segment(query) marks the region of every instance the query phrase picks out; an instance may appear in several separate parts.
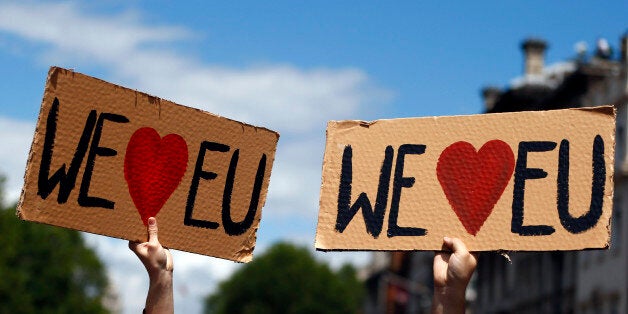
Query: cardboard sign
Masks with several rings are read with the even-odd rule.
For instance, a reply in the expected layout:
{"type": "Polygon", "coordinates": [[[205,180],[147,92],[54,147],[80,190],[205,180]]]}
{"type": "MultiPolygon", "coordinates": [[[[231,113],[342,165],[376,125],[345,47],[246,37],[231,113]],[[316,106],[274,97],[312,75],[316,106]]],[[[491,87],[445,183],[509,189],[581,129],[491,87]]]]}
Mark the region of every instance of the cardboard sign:
{"type": "Polygon", "coordinates": [[[611,106],[584,109],[389,120],[371,122],[349,121],[329,122],[327,130],[316,244],[319,250],[441,250],[444,236],[460,237],[471,250],[570,250],[608,247],[613,194],[615,112],[611,106]]]}
{"type": "Polygon", "coordinates": [[[39,118],[27,166],[24,187],[17,211],[22,219],[136,241],[147,241],[146,226],[148,217],[157,216],[160,242],[166,247],[243,262],[251,260],[262,209],[265,200],[279,134],[266,129],[248,125],[187,107],[64,69],[53,67],[49,72],[39,118]]]}

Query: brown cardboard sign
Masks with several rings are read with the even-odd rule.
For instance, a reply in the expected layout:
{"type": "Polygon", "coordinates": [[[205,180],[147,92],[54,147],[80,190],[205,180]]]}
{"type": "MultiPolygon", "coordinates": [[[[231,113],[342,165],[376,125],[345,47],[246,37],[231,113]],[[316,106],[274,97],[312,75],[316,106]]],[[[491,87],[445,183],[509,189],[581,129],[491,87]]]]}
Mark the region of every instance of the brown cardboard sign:
{"type": "Polygon", "coordinates": [[[250,261],[266,195],[279,134],[264,128],[256,127],[177,104],[68,70],[52,67],[49,72],[38,122],[26,170],[25,183],[17,211],[22,219],[135,241],[147,241],[146,224],[149,216],[158,218],[160,242],[166,247],[243,262],[250,261]]]}
{"type": "Polygon", "coordinates": [[[608,247],[612,206],[615,133],[615,110],[609,106],[603,107],[549,111],[383,120],[368,123],[359,121],[333,121],[328,123],[316,241],[316,248],[320,250],[441,250],[444,236],[461,238],[472,251],[502,250],[571,250],[608,247]]]}

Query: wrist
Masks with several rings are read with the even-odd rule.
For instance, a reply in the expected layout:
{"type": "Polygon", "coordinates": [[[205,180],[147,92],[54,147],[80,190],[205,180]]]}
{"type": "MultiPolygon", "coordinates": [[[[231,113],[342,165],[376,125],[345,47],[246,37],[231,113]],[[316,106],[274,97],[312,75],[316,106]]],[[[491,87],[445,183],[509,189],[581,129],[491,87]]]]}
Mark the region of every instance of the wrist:
{"type": "Polygon", "coordinates": [[[445,286],[441,287],[434,287],[434,292],[432,308],[432,313],[464,313],[466,302],[466,288],[462,287],[452,287],[445,286]]]}
{"type": "Polygon", "coordinates": [[[434,296],[460,297],[460,296],[464,297],[466,292],[466,288],[464,287],[463,287],[441,286],[443,287],[434,287],[434,296]]]}
{"type": "Polygon", "coordinates": [[[173,279],[172,270],[162,269],[149,273],[149,280],[150,278],[148,293],[145,306],[146,313],[173,313],[173,279]]]}
{"type": "Polygon", "coordinates": [[[173,271],[171,268],[170,270],[166,269],[155,269],[148,272],[150,284],[152,285],[154,283],[156,284],[168,282],[172,282],[173,275],[173,271]]]}

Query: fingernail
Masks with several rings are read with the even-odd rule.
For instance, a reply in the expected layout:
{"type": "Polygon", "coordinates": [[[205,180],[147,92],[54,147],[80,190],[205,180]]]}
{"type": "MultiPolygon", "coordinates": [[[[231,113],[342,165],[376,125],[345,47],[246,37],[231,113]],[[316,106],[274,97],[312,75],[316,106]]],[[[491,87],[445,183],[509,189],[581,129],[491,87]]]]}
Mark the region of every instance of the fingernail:
{"type": "Polygon", "coordinates": [[[445,236],[443,239],[445,242],[450,242],[451,240],[451,238],[445,236]]]}
{"type": "Polygon", "coordinates": [[[152,226],[153,225],[155,225],[156,221],[157,220],[153,217],[152,217],[148,219],[148,224],[152,226]]]}

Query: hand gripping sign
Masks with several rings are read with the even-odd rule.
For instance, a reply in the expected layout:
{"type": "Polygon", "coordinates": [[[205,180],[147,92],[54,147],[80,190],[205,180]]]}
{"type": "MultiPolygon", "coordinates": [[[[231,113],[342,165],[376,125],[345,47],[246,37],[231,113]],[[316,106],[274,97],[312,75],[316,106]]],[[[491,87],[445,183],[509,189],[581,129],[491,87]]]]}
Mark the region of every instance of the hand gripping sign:
{"type": "Polygon", "coordinates": [[[615,114],[612,106],[539,112],[529,112],[446,117],[382,120],[369,123],[357,121],[341,121],[328,123],[316,243],[318,250],[441,250],[443,236],[460,237],[471,250],[570,250],[608,247],[613,194],[615,114]]]}
{"type": "Polygon", "coordinates": [[[147,219],[153,215],[159,218],[161,244],[167,247],[243,262],[251,260],[262,209],[265,199],[279,134],[275,132],[228,119],[187,107],[64,69],[53,67],[49,72],[40,114],[26,171],[24,187],[17,211],[22,219],[40,222],[135,241],[145,241],[147,219]]]}

